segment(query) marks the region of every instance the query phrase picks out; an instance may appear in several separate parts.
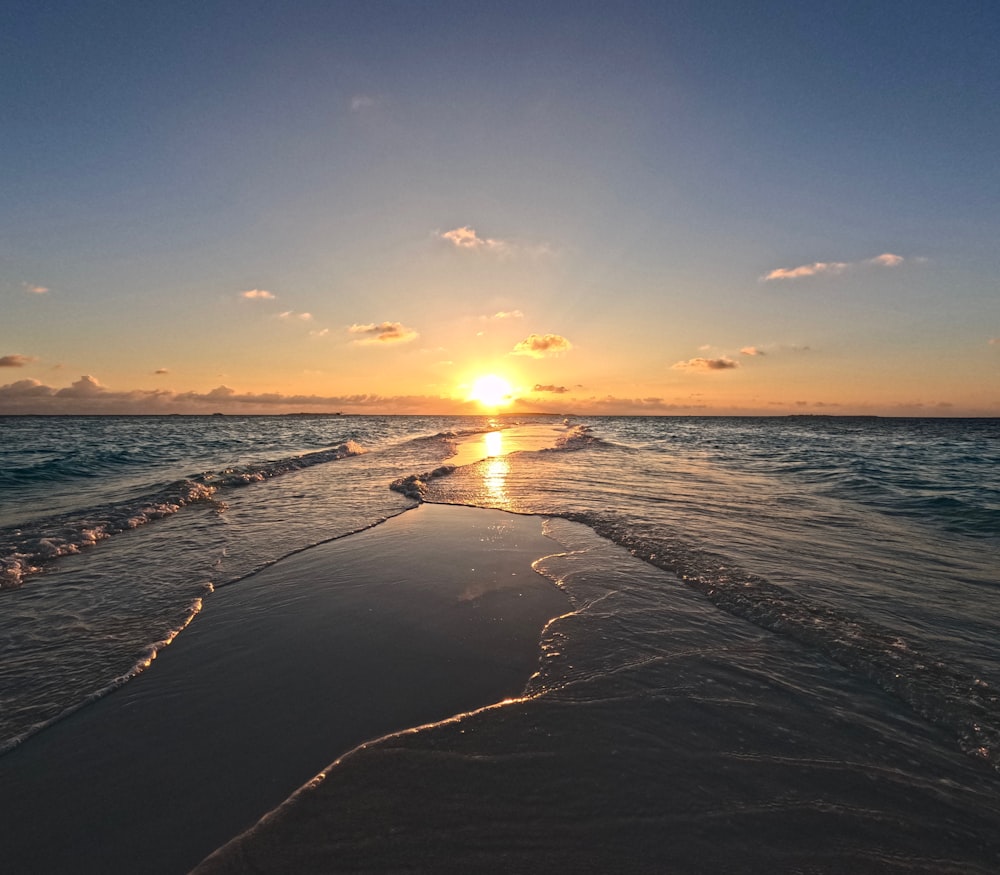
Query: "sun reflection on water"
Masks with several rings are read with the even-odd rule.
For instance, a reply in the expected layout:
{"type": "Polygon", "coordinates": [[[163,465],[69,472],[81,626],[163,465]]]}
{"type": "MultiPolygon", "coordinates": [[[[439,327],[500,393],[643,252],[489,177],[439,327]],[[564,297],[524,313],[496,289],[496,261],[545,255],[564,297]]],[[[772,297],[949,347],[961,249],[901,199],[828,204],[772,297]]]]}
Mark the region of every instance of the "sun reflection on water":
{"type": "Polygon", "coordinates": [[[495,431],[484,434],[484,443],[487,457],[494,457],[502,455],[503,451],[503,440],[501,431],[495,431]]]}
{"type": "Polygon", "coordinates": [[[489,459],[484,462],[483,483],[484,490],[492,506],[502,508],[509,506],[509,499],[506,490],[506,482],[510,467],[507,458],[503,456],[489,459]]]}

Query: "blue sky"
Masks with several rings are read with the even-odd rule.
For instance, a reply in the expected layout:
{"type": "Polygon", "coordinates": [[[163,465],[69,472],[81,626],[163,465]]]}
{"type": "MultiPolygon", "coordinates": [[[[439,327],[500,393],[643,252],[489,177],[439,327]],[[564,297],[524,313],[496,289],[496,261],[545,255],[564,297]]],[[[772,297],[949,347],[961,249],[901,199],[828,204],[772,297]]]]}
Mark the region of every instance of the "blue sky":
{"type": "Polygon", "coordinates": [[[84,3],[5,3],[0,38],[4,196],[0,204],[0,412],[276,411],[287,409],[450,412],[464,410],[474,381],[487,372],[506,379],[518,407],[616,413],[842,413],[1000,415],[1000,170],[1000,6],[980,2],[542,3],[84,3]]]}

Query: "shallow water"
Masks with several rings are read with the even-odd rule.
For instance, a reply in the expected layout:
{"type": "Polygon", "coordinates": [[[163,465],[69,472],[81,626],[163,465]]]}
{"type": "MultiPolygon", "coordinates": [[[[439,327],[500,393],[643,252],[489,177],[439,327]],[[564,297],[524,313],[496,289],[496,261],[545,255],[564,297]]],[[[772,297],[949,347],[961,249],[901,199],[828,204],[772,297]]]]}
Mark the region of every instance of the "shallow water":
{"type": "MultiPolygon", "coordinates": [[[[568,555],[538,567],[561,585],[578,610],[549,627],[528,702],[474,717],[475,737],[456,738],[453,726],[391,744],[393,761],[440,762],[433,779],[452,787],[472,766],[441,766],[514,748],[541,765],[521,813],[510,808],[524,774],[511,783],[502,816],[555,855],[573,838],[597,854],[595,836],[620,853],[641,836],[652,857],[626,856],[636,871],[652,871],[666,853],[680,871],[697,871],[701,857],[725,868],[754,850],[756,834],[780,836],[761,866],[829,871],[990,871],[997,861],[996,765],[1000,748],[1000,559],[1000,424],[995,420],[600,418],[559,423],[543,417],[497,433],[495,421],[405,417],[247,418],[245,425],[189,417],[174,453],[108,453],[90,479],[75,470],[96,448],[178,425],[164,420],[3,420],[7,468],[0,547],[6,548],[7,588],[0,592],[0,713],[8,745],[122,682],[220,586],[231,584],[291,553],[378,523],[425,500],[545,515],[568,555]],[[649,838],[666,827],[691,839],[669,849],[649,838]],[[424,744],[466,751],[442,762],[418,753],[424,744]],[[693,806],[687,814],[663,793],[673,782],[693,806]],[[832,819],[832,837],[816,848],[817,824],[832,819]],[[75,435],[74,449],[57,459],[62,432],[75,435]],[[102,523],[138,520],[86,540],[102,523]],[[715,820],[706,813],[724,797],[733,800],[715,820]],[[207,493],[176,501],[190,483],[207,493]],[[725,836],[714,857],[711,823],[725,836]],[[50,456],[32,462],[33,442],[50,456]]],[[[471,841],[464,862],[481,862],[492,801],[476,805],[454,787],[471,841]]],[[[430,821],[383,851],[387,861],[437,835],[430,821]]]]}

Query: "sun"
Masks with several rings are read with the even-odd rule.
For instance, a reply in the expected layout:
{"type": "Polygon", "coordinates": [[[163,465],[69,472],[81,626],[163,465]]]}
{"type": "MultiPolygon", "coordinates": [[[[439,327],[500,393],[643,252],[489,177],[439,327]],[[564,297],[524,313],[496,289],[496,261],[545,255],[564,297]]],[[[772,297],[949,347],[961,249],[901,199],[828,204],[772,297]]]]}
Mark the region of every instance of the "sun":
{"type": "Polygon", "coordinates": [[[493,408],[505,406],[511,403],[513,399],[512,395],[513,389],[510,383],[501,377],[492,374],[479,377],[473,383],[469,396],[469,400],[474,400],[484,407],[493,408]]]}

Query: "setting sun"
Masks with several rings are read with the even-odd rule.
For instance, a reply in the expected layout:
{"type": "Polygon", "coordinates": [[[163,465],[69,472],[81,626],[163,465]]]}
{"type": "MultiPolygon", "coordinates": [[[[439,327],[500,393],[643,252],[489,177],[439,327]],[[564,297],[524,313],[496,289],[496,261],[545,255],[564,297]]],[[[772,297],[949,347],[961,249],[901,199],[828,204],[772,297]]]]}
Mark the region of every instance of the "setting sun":
{"type": "Polygon", "coordinates": [[[476,401],[484,407],[493,408],[509,404],[512,400],[512,386],[508,381],[495,375],[486,375],[475,379],[468,399],[476,401]]]}

